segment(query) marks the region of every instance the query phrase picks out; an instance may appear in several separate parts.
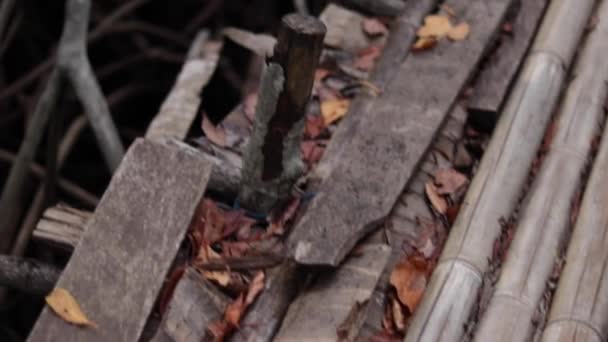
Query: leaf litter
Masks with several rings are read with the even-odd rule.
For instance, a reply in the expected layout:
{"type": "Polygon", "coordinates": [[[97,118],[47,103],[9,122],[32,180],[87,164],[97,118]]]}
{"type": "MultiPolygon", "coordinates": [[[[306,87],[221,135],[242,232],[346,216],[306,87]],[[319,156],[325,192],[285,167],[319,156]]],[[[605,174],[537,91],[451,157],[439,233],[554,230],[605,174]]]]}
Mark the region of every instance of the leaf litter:
{"type": "Polygon", "coordinates": [[[83,326],[97,328],[96,324],[88,318],[81,308],[78,302],[69,291],[63,288],[55,288],[50,294],[45,297],[46,303],[60,318],[69,323],[79,326],[83,326]]]}

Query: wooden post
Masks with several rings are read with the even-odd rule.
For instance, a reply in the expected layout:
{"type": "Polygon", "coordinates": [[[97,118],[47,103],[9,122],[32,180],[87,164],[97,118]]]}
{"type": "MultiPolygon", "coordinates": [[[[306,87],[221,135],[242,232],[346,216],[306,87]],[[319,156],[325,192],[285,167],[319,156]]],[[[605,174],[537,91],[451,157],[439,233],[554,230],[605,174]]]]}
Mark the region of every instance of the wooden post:
{"type": "Polygon", "coordinates": [[[269,59],[261,82],[259,99],[256,109],[256,118],[252,135],[245,154],[242,175],[242,186],[238,199],[247,207],[261,211],[267,211],[275,204],[289,195],[290,188],[303,171],[303,164],[301,160],[300,143],[304,127],[307,104],[309,100],[314,80],[314,72],[318,64],[326,29],[325,25],[314,17],[291,13],[283,18],[273,56],[269,59]]]}

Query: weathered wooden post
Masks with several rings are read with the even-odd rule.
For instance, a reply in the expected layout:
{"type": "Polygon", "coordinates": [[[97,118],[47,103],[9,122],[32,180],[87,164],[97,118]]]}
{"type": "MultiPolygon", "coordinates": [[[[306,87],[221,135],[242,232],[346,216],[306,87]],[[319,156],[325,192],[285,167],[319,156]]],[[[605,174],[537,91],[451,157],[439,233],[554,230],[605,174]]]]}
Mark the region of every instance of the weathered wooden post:
{"type": "Polygon", "coordinates": [[[287,197],[294,183],[303,172],[304,168],[301,158],[300,145],[305,123],[306,108],[309,100],[314,80],[314,72],[318,64],[326,29],[325,25],[314,17],[291,13],[283,18],[273,56],[269,58],[261,81],[259,98],[256,109],[256,118],[251,139],[245,151],[242,173],[242,182],[238,200],[246,207],[263,212],[267,211],[274,205],[287,197]]]}

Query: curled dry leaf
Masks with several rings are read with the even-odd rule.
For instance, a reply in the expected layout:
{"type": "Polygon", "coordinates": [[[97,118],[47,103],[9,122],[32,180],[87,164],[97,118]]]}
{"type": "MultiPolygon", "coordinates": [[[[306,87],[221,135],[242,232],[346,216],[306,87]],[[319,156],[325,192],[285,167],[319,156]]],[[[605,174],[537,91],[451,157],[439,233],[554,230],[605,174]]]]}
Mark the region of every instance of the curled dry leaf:
{"type": "Polygon", "coordinates": [[[331,100],[321,103],[321,111],[324,121],[325,125],[329,125],[343,117],[347,112],[350,105],[351,100],[347,99],[339,99],[335,100],[331,100]]]}
{"type": "Polygon", "coordinates": [[[66,289],[60,288],[55,288],[45,299],[50,308],[60,317],[67,322],[76,325],[97,328],[96,324],[87,318],[77,301],[66,289]]]}
{"type": "Polygon", "coordinates": [[[447,195],[455,193],[459,190],[468,182],[468,178],[463,174],[453,169],[440,169],[435,173],[434,177],[437,193],[440,195],[447,195]]]}
{"type": "Polygon", "coordinates": [[[425,192],[427,196],[433,207],[438,212],[443,215],[446,215],[448,205],[446,199],[438,193],[437,187],[434,185],[432,181],[428,181],[425,185],[425,192]]]}
{"type": "Polygon", "coordinates": [[[417,36],[421,38],[430,37],[441,38],[447,35],[452,29],[452,25],[448,17],[444,15],[430,15],[425,17],[424,25],[417,30],[417,36]]]}
{"type": "Polygon", "coordinates": [[[470,27],[468,23],[464,22],[463,22],[452,28],[447,34],[448,38],[454,41],[458,41],[463,40],[467,38],[470,32],[470,27]]]}
{"type": "Polygon", "coordinates": [[[263,271],[258,271],[251,282],[245,300],[245,305],[248,306],[253,303],[256,297],[263,291],[265,283],[265,275],[263,271]]]}
{"type": "Polygon", "coordinates": [[[325,127],[325,121],[323,116],[316,116],[318,115],[312,116],[310,115],[306,117],[305,131],[305,135],[309,138],[314,139],[320,135],[324,131],[325,127]]]}
{"type": "Polygon", "coordinates": [[[414,44],[412,48],[413,51],[422,51],[430,49],[436,45],[438,41],[437,38],[433,37],[422,37],[424,38],[419,38],[414,44]]]}
{"type": "Polygon", "coordinates": [[[380,46],[372,45],[358,52],[358,56],[353,65],[356,68],[362,71],[369,71],[375,66],[376,60],[380,57],[382,50],[380,46]]]}
{"type": "Polygon", "coordinates": [[[406,315],[404,315],[402,305],[396,298],[391,298],[391,305],[393,320],[394,325],[397,331],[401,333],[405,332],[406,328],[406,315]]]}
{"type": "Polygon", "coordinates": [[[322,143],[322,141],[309,140],[301,142],[301,147],[302,157],[305,162],[309,168],[312,168],[321,158],[325,150],[325,146],[322,143]]]}
{"type": "Polygon", "coordinates": [[[222,147],[226,146],[226,135],[223,128],[220,126],[216,126],[207,118],[206,114],[203,114],[202,129],[208,139],[215,144],[222,147]]]}
{"type": "Polygon", "coordinates": [[[399,301],[409,309],[410,313],[413,313],[421,299],[427,283],[427,271],[424,260],[410,260],[413,258],[409,258],[397,264],[390,277],[390,284],[396,289],[399,301]]]}
{"type": "Polygon", "coordinates": [[[362,21],[362,28],[364,32],[368,35],[372,37],[381,36],[387,34],[388,32],[386,25],[376,18],[367,18],[362,21]]]}

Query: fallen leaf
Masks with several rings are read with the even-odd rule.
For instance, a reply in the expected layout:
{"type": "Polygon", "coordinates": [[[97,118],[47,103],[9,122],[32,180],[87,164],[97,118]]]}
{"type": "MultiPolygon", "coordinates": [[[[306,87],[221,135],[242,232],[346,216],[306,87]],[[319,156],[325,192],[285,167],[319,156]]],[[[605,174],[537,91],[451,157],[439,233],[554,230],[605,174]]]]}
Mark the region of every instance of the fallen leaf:
{"type": "Polygon", "coordinates": [[[453,225],[459,212],[461,205],[462,204],[457,204],[455,205],[449,206],[446,212],[446,215],[450,226],[453,225]]]}
{"type": "Polygon", "coordinates": [[[242,292],[238,298],[227,306],[224,315],[224,320],[229,324],[235,327],[238,327],[240,320],[243,315],[246,308],[245,296],[242,292]]]}
{"type": "Polygon", "coordinates": [[[263,271],[258,271],[251,282],[245,300],[245,305],[248,306],[253,303],[256,297],[263,291],[265,283],[265,275],[263,271]]]}
{"type": "Polygon", "coordinates": [[[294,197],[288,204],[281,212],[279,215],[273,215],[270,219],[270,224],[267,230],[267,234],[278,236],[284,235],[285,231],[285,226],[289,220],[293,218],[297,212],[301,202],[301,197],[294,197]]]}
{"type": "Polygon", "coordinates": [[[441,169],[435,172],[434,179],[438,195],[447,195],[455,193],[459,190],[468,182],[468,178],[463,174],[453,169],[441,169]]]}
{"type": "Polygon", "coordinates": [[[401,304],[396,298],[392,298],[391,303],[392,313],[394,325],[397,331],[401,332],[401,333],[405,332],[406,326],[406,318],[403,312],[403,309],[401,304]]]}
{"type": "Polygon", "coordinates": [[[414,312],[421,299],[427,283],[427,277],[426,279],[427,270],[420,266],[421,261],[412,262],[411,257],[397,264],[390,277],[390,283],[396,290],[400,302],[407,307],[411,314],[414,312]]]}
{"type": "Polygon", "coordinates": [[[301,146],[302,157],[304,161],[305,161],[309,168],[312,168],[321,158],[324,153],[325,147],[319,144],[319,141],[311,140],[302,141],[301,146]]]}
{"type": "Polygon", "coordinates": [[[414,44],[412,48],[413,51],[422,51],[430,49],[436,45],[438,41],[437,38],[433,37],[422,37],[424,38],[419,38],[414,44]]]}
{"type": "Polygon", "coordinates": [[[46,296],[46,302],[53,311],[66,322],[76,325],[97,328],[96,324],[87,318],[77,301],[66,289],[60,288],[55,288],[50,294],[46,296]]]}
{"type": "Polygon", "coordinates": [[[205,270],[201,271],[201,273],[205,278],[209,280],[214,282],[223,287],[227,287],[230,283],[231,278],[230,273],[231,272],[225,271],[204,271],[205,270]]]}
{"type": "Polygon", "coordinates": [[[321,81],[330,74],[330,70],[323,68],[319,68],[315,70],[314,78],[315,82],[319,82],[321,81]]]}
{"type": "Polygon", "coordinates": [[[319,115],[311,116],[310,115],[306,117],[305,131],[305,135],[309,138],[314,139],[320,135],[324,130],[326,126],[325,125],[324,117],[319,115]]]}
{"type": "Polygon", "coordinates": [[[327,101],[321,103],[321,112],[326,126],[340,119],[347,113],[351,100],[347,99],[340,99],[327,101]]]}
{"type": "Polygon", "coordinates": [[[433,183],[430,179],[425,185],[425,192],[427,196],[433,207],[438,212],[443,215],[446,213],[448,205],[446,199],[438,193],[437,187],[433,183]]]}
{"type": "Polygon", "coordinates": [[[417,34],[418,37],[423,38],[430,37],[441,38],[447,35],[452,29],[452,25],[450,21],[448,16],[442,15],[430,15],[425,17],[424,25],[418,29],[417,34]]]}
{"type": "Polygon", "coordinates": [[[470,27],[468,23],[464,22],[463,22],[452,28],[447,34],[448,38],[454,41],[459,41],[463,40],[467,38],[470,32],[470,27]]]}
{"type": "Polygon", "coordinates": [[[387,34],[388,32],[386,25],[376,18],[365,18],[362,22],[362,28],[364,32],[368,35],[372,37],[381,36],[387,34]]]}
{"type": "Polygon", "coordinates": [[[208,139],[215,144],[222,147],[226,146],[226,135],[223,128],[220,126],[216,126],[208,119],[206,114],[203,114],[202,129],[208,139]]]}
{"type": "Polygon", "coordinates": [[[362,71],[370,71],[374,66],[377,60],[381,54],[381,48],[376,45],[372,45],[358,52],[358,58],[354,61],[353,66],[358,69],[362,71]]]}

